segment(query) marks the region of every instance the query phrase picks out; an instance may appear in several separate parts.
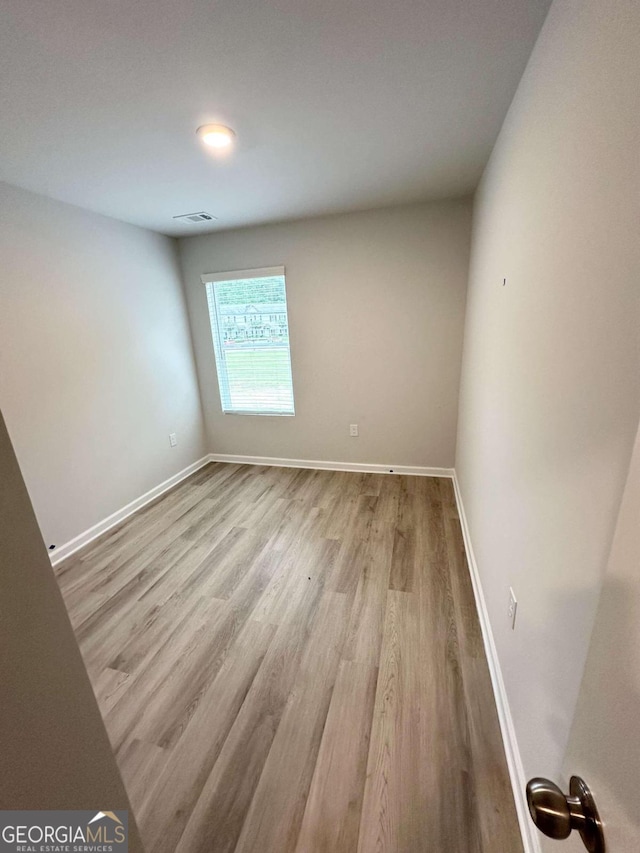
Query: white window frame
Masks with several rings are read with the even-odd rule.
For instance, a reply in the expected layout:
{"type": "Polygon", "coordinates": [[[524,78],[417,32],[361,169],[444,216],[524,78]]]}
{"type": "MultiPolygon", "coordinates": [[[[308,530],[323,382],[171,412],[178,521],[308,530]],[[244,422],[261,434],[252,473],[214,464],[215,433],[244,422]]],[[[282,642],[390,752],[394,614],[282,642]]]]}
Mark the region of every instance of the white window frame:
{"type": "MultiPolygon", "coordinates": [[[[228,374],[224,350],[219,343],[224,341],[224,330],[221,326],[216,312],[213,319],[210,315],[209,307],[207,298],[207,310],[210,320],[210,328],[214,321],[218,334],[214,334],[211,327],[213,347],[216,361],[217,374],[223,414],[234,415],[289,417],[295,416],[295,395],[293,391],[293,376],[291,380],[293,411],[257,411],[224,409],[224,394],[230,401],[230,391],[228,385],[228,374]],[[222,370],[218,368],[219,364],[223,366],[222,370]]],[[[218,282],[225,282],[246,279],[254,279],[274,277],[285,277],[285,319],[288,327],[288,310],[286,292],[286,275],[284,266],[271,267],[245,270],[236,270],[201,274],[201,283],[206,286],[218,282]]],[[[289,340],[289,359],[291,365],[291,348],[289,340]]]]}

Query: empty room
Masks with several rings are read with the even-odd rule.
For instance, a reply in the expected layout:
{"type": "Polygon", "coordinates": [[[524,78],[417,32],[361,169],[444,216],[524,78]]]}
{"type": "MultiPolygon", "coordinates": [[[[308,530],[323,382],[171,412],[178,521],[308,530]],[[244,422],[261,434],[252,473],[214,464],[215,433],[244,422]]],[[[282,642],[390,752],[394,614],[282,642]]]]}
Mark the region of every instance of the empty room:
{"type": "Polygon", "coordinates": [[[47,853],[593,853],[640,851],[640,348],[640,4],[635,0],[465,0],[206,2],[202,0],[0,0],[0,691],[0,851],[47,853]]]}

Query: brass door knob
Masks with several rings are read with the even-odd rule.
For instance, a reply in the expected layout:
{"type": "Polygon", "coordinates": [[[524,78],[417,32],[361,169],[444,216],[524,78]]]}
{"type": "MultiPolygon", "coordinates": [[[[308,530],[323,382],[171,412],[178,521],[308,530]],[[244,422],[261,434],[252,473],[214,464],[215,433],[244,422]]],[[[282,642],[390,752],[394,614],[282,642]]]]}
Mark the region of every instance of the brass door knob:
{"type": "Polygon", "coordinates": [[[570,794],[566,796],[556,784],[544,778],[534,778],[527,783],[527,798],[530,814],[537,828],[546,835],[555,839],[566,839],[574,829],[578,831],[587,850],[591,853],[605,853],[605,844],[602,826],[590,789],[580,777],[572,776],[570,782],[570,794]]]}

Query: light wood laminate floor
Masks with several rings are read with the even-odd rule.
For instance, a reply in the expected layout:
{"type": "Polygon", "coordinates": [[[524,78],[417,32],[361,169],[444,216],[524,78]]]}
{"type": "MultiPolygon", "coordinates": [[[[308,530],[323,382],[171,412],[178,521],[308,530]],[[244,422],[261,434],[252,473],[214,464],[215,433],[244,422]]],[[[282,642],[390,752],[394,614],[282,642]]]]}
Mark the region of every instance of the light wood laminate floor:
{"type": "Polygon", "coordinates": [[[470,853],[522,853],[520,837],[451,483],[445,479],[217,464],[206,466],[175,489],[58,567],[57,575],[148,853],[470,853]]]}

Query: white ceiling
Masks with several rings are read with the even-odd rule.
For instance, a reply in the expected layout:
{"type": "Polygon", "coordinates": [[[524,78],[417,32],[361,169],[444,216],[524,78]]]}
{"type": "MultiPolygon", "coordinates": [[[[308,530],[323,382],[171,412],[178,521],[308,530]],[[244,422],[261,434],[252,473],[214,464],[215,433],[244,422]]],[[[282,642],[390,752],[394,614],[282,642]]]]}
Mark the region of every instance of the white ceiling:
{"type": "Polygon", "coordinates": [[[551,0],[0,0],[0,178],[10,183],[167,234],[175,235],[423,199],[463,195],[475,189],[551,0]],[[233,155],[218,159],[199,145],[194,133],[199,124],[225,122],[238,132],[233,155]],[[203,210],[220,218],[212,225],[175,225],[171,216],[203,210]]]}

